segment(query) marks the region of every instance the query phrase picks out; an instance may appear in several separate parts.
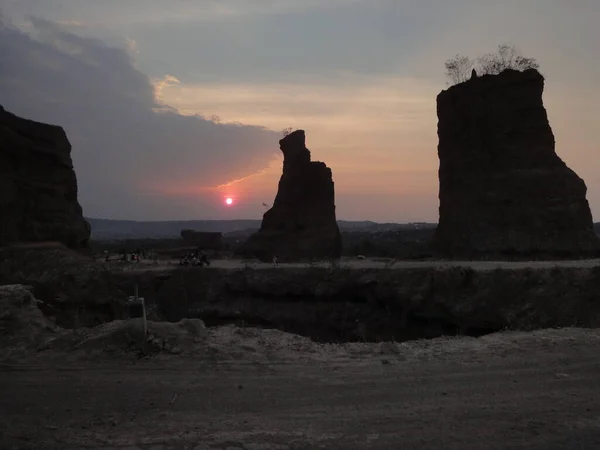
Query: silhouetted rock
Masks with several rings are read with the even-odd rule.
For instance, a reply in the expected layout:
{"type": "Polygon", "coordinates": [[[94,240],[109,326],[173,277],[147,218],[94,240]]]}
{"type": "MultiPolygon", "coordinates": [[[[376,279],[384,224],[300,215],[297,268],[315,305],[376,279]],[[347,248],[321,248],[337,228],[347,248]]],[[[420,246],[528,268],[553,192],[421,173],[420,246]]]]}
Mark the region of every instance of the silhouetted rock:
{"type": "Polygon", "coordinates": [[[440,93],[437,98],[438,132],[440,218],[435,238],[436,247],[440,253],[450,256],[501,255],[526,256],[550,254],[570,256],[595,254],[600,248],[600,243],[593,230],[592,217],[586,197],[586,184],[555,154],[555,141],[542,100],[544,77],[534,69],[523,71],[507,70],[498,75],[484,75],[454,86],[440,93]]]}
{"type": "Polygon", "coordinates": [[[221,232],[205,232],[188,229],[181,230],[181,238],[188,244],[193,245],[205,250],[223,250],[223,236],[221,232]]]}
{"type": "Polygon", "coordinates": [[[311,162],[310,152],[305,145],[305,134],[303,130],[296,130],[279,141],[284,157],[283,170],[274,204],[264,215],[260,230],[250,237],[246,245],[247,251],[263,261],[271,261],[275,254],[281,262],[317,259],[338,259],[341,255],[341,235],[336,221],[334,185],[331,169],[322,162],[311,162]]]}
{"type": "Polygon", "coordinates": [[[52,241],[58,241],[71,248],[87,247],[90,235],[90,225],[83,219],[82,210],[77,198],[77,181],[70,154],[71,146],[64,131],[61,127],[41,123],[21,118],[6,111],[0,105],[0,246],[14,243],[52,241]]]}

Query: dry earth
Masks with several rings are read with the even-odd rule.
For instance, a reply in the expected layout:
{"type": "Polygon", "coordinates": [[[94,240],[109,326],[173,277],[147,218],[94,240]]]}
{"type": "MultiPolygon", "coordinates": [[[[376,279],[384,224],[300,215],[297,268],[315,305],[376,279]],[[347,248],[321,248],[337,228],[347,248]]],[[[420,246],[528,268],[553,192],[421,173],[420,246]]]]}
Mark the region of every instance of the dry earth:
{"type": "MultiPolygon", "coordinates": [[[[388,258],[368,258],[363,260],[353,259],[342,259],[339,264],[340,267],[346,267],[354,269],[398,269],[437,268],[466,267],[482,271],[500,269],[521,269],[525,268],[540,269],[558,267],[568,267],[589,268],[600,266],[600,259],[563,260],[549,261],[456,261],[432,260],[422,261],[396,260],[388,258]]],[[[217,259],[212,261],[210,267],[226,269],[237,269],[247,267],[258,269],[272,268],[273,264],[235,259],[217,259]]],[[[145,261],[138,263],[127,263],[124,267],[121,263],[115,262],[111,263],[111,268],[126,267],[131,270],[161,270],[176,267],[178,262],[174,260],[166,261],[162,260],[157,266],[145,261]]],[[[310,267],[308,263],[287,263],[278,265],[280,269],[310,267]]],[[[319,267],[331,267],[331,262],[320,262],[311,265],[319,267]]]]}
{"type": "MultiPolygon", "coordinates": [[[[600,449],[600,330],[564,329],[527,333],[505,332],[478,338],[443,338],[402,343],[352,344],[316,344],[307,339],[277,331],[227,326],[207,330],[204,338],[190,341],[181,348],[140,358],[114,339],[117,329],[133,326],[131,321],[104,325],[101,332],[81,331],[74,346],[43,345],[36,351],[5,351],[0,369],[1,400],[0,447],[8,449],[178,449],[546,449],[600,449]]],[[[151,323],[150,334],[161,334],[151,323]]]]}
{"type": "MultiPolygon", "coordinates": [[[[478,338],[457,337],[396,343],[317,344],[303,337],[272,330],[226,326],[206,330],[196,322],[149,323],[149,338],[140,346],[141,321],[115,321],[95,328],[72,331],[59,330],[42,315],[31,293],[22,287],[2,286],[0,321],[2,338],[0,342],[0,448],[5,449],[246,449],[600,449],[600,330],[568,328],[529,332],[502,332],[478,338]]],[[[537,265],[593,264],[589,261],[536,263],[537,265]]],[[[478,266],[501,263],[477,262],[478,266]]]]}

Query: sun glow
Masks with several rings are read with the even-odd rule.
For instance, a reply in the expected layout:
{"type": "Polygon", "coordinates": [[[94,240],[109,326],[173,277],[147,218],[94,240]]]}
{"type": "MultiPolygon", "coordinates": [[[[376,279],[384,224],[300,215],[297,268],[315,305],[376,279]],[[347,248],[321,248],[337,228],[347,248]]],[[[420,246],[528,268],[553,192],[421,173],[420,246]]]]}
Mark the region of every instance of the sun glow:
{"type": "Polygon", "coordinates": [[[225,200],[225,204],[229,206],[231,206],[233,203],[233,198],[229,197],[228,196],[225,200]]]}

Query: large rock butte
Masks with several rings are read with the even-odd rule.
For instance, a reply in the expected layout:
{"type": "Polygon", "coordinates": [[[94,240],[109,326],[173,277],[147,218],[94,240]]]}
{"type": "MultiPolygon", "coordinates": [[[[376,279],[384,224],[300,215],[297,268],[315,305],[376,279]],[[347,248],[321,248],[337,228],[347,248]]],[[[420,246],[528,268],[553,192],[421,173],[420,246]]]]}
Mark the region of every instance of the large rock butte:
{"type": "Polygon", "coordinates": [[[90,235],[90,226],[83,217],[82,210],[77,197],[77,181],[70,154],[71,146],[65,133],[61,127],[41,123],[21,118],[6,111],[0,105],[0,246],[17,243],[57,241],[71,248],[88,247],[90,235]]]}
{"type": "Polygon", "coordinates": [[[284,156],[283,173],[280,179],[277,194],[272,207],[264,214],[260,230],[250,237],[245,248],[261,261],[271,261],[274,255],[282,262],[300,261],[316,259],[338,259],[341,255],[341,237],[336,218],[334,184],[331,170],[324,162],[311,162],[311,155],[305,144],[305,132],[297,129],[279,141],[280,148],[284,156]]]}
{"type": "Polygon", "coordinates": [[[524,71],[507,70],[497,75],[474,76],[469,80],[441,92],[437,97],[439,175],[440,218],[435,237],[435,245],[439,254],[454,257],[500,256],[505,255],[528,257],[534,255],[579,256],[595,254],[600,250],[600,243],[593,230],[592,216],[586,197],[586,184],[555,153],[555,141],[542,100],[544,78],[537,70],[531,69],[524,71]]]}

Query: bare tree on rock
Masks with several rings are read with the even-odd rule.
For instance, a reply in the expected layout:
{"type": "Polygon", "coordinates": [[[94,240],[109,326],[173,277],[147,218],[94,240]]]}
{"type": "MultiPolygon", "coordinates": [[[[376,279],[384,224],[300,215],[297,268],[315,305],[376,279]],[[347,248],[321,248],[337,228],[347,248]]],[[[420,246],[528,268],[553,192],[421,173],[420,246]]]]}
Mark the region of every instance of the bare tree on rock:
{"type": "Polygon", "coordinates": [[[539,65],[535,59],[524,57],[515,46],[507,44],[500,44],[496,53],[490,53],[477,58],[477,63],[479,67],[478,73],[482,75],[490,74],[493,75],[498,74],[507,69],[522,71],[529,69],[538,69],[539,65]]]}
{"type": "Polygon", "coordinates": [[[495,53],[488,53],[473,60],[469,57],[458,54],[449,59],[445,62],[446,76],[451,80],[452,84],[456,84],[464,82],[473,77],[484,75],[496,75],[507,69],[522,71],[529,69],[538,69],[539,65],[535,58],[524,57],[514,45],[506,44],[501,44],[495,53]]]}
{"type": "Polygon", "coordinates": [[[454,84],[462,83],[468,79],[475,62],[468,57],[458,54],[453,57],[449,59],[445,62],[446,75],[452,82],[454,84]]]}

